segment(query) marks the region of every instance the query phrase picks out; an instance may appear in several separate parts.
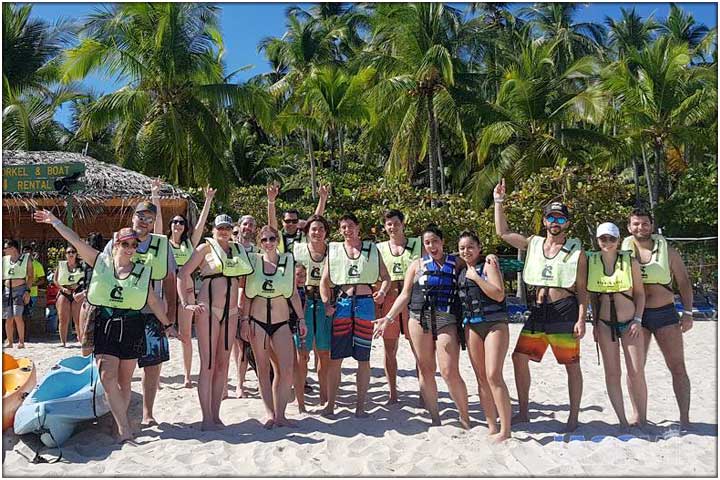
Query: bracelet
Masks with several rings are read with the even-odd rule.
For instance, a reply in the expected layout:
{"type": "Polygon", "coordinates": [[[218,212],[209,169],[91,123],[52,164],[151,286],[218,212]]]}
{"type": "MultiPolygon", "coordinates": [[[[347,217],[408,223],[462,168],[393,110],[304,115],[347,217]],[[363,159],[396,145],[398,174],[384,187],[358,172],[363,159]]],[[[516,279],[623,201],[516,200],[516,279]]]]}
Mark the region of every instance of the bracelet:
{"type": "Polygon", "coordinates": [[[181,302],[181,308],[183,309],[187,309],[188,305],[187,303],[183,302],[181,302]]]}
{"type": "Polygon", "coordinates": [[[683,315],[688,315],[692,317],[693,316],[693,312],[692,311],[684,310],[683,311],[683,315]]]}
{"type": "Polygon", "coordinates": [[[637,322],[641,324],[642,324],[642,317],[636,316],[633,318],[633,322],[637,322]]]}
{"type": "Polygon", "coordinates": [[[275,201],[269,201],[268,199],[268,204],[275,204],[275,201]]]}
{"type": "Polygon", "coordinates": [[[504,203],[504,198],[502,199],[494,199],[494,203],[500,204],[504,203]]]}

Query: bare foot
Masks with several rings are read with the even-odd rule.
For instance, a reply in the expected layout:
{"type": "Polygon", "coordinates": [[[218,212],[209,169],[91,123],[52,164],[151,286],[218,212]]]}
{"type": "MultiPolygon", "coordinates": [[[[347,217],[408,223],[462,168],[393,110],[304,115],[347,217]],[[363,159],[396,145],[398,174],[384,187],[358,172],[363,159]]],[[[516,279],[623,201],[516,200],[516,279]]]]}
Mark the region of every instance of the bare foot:
{"type": "Polygon", "coordinates": [[[511,424],[516,424],[525,423],[529,422],[529,417],[527,413],[524,414],[518,413],[511,418],[511,424]]]}
{"type": "Polygon", "coordinates": [[[280,418],[276,418],[274,421],[274,425],[278,427],[294,427],[298,424],[295,421],[287,419],[288,418],[282,417],[280,418]]]}
{"type": "Polygon", "coordinates": [[[215,431],[220,429],[221,427],[213,422],[202,422],[200,430],[205,431],[215,431]]]}
{"type": "Polygon", "coordinates": [[[13,343],[9,342],[7,342],[4,344],[4,348],[13,348],[13,343]]]}
{"type": "Polygon", "coordinates": [[[488,422],[488,436],[491,436],[496,434],[499,433],[499,429],[497,423],[492,423],[488,422]]]}
{"type": "Polygon", "coordinates": [[[192,381],[190,379],[186,379],[184,383],[184,387],[187,388],[192,388],[193,386],[192,381]]]}
{"type": "Polygon", "coordinates": [[[307,410],[305,406],[303,404],[302,406],[298,405],[298,412],[301,413],[307,413],[307,410]]]}
{"type": "Polygon", "coordinates": [[[18,349],[22,349],[25,348],[25,347],[24,343],[19,343],[17,347],[18,349]]]}
{"type": "Polygon", "coordinates": [[[331,408],[329,404],[325,407],[317,412],[322,416],[326,418],[334,418],[335,416],[334,408],[331,408]]]}
{"type": "Polygon", "coordinates": [[[432,423],[431,421],[431,426],[441,426],[441,421],[439,415],[432,416],[431,414],[432,423]]]}
{"type": "Polygon", "coordinates": [[[260,421],[264,428],[268,429],[272,429],[274,425],[275,419],[271,416],[264,416],[260,421]]]}
{"type": "Polygon", "coordinates": [[[222,427],[225,427],[225,424],[218,418],[217,418],[212,421],[216,424],[215,425],[222,427]]]}
{"type": "Polygon", "coordinates": [[[386,406],[389,406],[394,405],[399,403],[399,400],[397,396],[390,396],[390,397],[386,403],[386,406]]]}
{"type": "Polygon", "coordinates": [[[140,424],[143,427],[148,427],[156,425],[158,425],[158,423],[153,417],[149,417],[147,418],[143,418],[143,419],[140,424]]]}
{"type": "Polygon", "coordinates": [[[503,442],[512,437],[511,436],[511,435],[508,431],[507,433],[497,432],[497,433],[490,435],[489,436],[489,441],[494,444],[498,444],[503,442]]]}
{"type": "Polygon", "coordinates": [[[355,416],[358,418],[367,418],[370,416],[364,409],[356,408],[355,416]]]}
{"type": "Polygon", "coordinates": [[[561,433],[568,433],[572,432],[576,430],[578,426],[578,421],[575,419],[569,419],[567,423],[565,428],[563,429],[561,433]]]}
{"type": "Polygon", "coordinates": [[[468,430],[470,430],[471,429],[470,420],[469,418],[460,418],[459,420],[461,425],[463,429],[468,430]]]}
{"type": "Polygon", "coordinates": [[[242,386],[238,386],[236,387],[235,396],[237,399],[244,398],[245,394],[244,388],[242,386]]]}

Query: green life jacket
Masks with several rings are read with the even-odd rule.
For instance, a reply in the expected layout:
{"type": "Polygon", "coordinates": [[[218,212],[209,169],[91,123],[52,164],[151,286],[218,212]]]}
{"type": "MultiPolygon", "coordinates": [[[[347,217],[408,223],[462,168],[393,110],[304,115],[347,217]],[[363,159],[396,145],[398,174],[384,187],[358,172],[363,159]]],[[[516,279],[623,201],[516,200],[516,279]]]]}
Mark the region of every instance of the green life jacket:
{"type": "Polygon", "coordinates": [[[87,299],[90,304],[97,306],[138,311],[142,310],[147,303],[152,273],[152,269],[141,263],[134,263],[131,273],[124,279],[117,278],[112,257],[102,254],[97,257],[87,292],[87,299]]]}
{"type": "Polygon", "coordinates": [[[212,271],[217,274],[221,274],[226,277],[236,277],[251,274],[253,271],[253,267],[244,248],[241,245],[234,242],[229,242],[231,252],[229,257],[217,241],[209,237],[205,239],[210,247],[209,253],[205,257],[206,262],[212,271]]]}
{"type": "Polygon", "coordinates": [[[632,258],[629,251],[619,251],[617,257],[612,275],[608,276],[605,273],[600,251],[587,252],[588,262],[588,272],[587,289],[592,292],[606,293],[624,292],[633,288],[632,269],[632,258]]]}
{"type": "Polygon", "coordinates": [[[523,279],[526,284],[536,286],[562,288],[568,289],[574,285],[576,280],[578,261],[582,252],[581,243],[577,238],[568,238],[559,252],[552,258],[547,258],[544,253],[543,248],[545,237],[537,236],[532,236],[529,241],[523,274],[523,279]]]}
{"type": "Polygon", "coordinates": [[[275,272],[271,274],[264,272],[264,263],[262,254],[255,253],[251,255],[251,260],[254,270],[246,279],[245,291],[247,298],[254,298],[258,296],[269,299],[282,296],[287,299],[291,298],[294,292],[295,264],[292,254],[284,253],[280,254],[275,272]]]}
{"type": "Polygon", "coordinates": [[[165,235],[155,234],[150,234],[151,239],[148,248],[144,253],[136,252],[133,256],[133,262],[137,262],[142,263],[152,268],[152,280],[163,280],[168,274],[168,247],[169,243],[168,239],[165,235]]]}
{"type": "Polygon", "coordinates": [[[639,263],[644,284],[649,284],[672,285],[672,279],[669,262],[669,257],[667,241],[662,235],[653,234],[651,237],[653,241],[653,248],[650,260],[646,263],[641,263],[638,252],[638,248],[632,236],[625,238],[622,243],[622,250],[630,250],[632,257],[637,258],[639,263]]]}
{"type": "Polygon", "coordinates": [[[17,262],[12,262],[9,255],[3,256],[3,279],[5,280],[26,279],[27,275],[27,268],[29,261],[29,254],[21,254],[17,262]]]}
{"type": "Polygon", "coordinates": [[[306,278],[305,285],[316,287],[320,285],[321,278],[324,267],[327,250],[321,261],[314,261],[310,252],[308,243],[303,243],[295,242],[293,245],[293,255],[296,262],[304,267],[306,271],[306,278]]]}
{"type": "Polygon", "coordinates": [[[177,267],[182,267],[188,261],[191,256],[193,252],[193,248],[191,242],[187,239],[181,242],[178,248],[174,247],[171,242],[170,244],[171,250],[173,254],[177,267]]]}
{"type": "Polygon", "coordinates": [[[80,279],[84,277],[84,269],[81,268],[79,264],[76,263],[76,267],[71,272],[68,267],[67,261],[59,261],[58,266],[58,270],[57,283],[61,286],[66,286],[73,285],[77,284],[80,279]]]}
{"type": "Polygon", "coordinates": [[[328,251],[329,257],[329,265],[330,269],[329,274],[331,283],[337,286],[342,285],[350,285],[361,284],[372,285],[379,279],[379,254],[376,245],[370,241],[363,241],[361,251],[357,258],[353,259],[348,256],[344,247],[344,242],[330,242],[328,251]]]}
{"type": "Polygon", "coordinates": [[[420,238],[415,237],[406,239],[406,244],[402,254],[398,255],[394,255],[391,250],[389,240],[376,244],[384,263],[389,273],[391,281],[403,281],[408,268],[413,261],[421,257],[422,246],[420,238]]]}

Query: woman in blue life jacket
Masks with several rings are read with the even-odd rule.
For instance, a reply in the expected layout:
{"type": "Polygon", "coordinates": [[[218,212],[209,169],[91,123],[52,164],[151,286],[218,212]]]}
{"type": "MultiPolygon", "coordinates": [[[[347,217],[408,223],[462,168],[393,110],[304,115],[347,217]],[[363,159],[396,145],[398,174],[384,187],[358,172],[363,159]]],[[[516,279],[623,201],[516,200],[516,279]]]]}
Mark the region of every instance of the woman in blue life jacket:
{"type": "Polygon", "coordinates": [[[511,405],[508,390],[503,377],[503,365],[509,346],[508,316],[502,275],[497,257],[489,254],[484,262],[480,261],[481,246],[476,233],[466,230],[460,234],[458,248],[460,257],[465,261],[466,265],[458,274],[458,290],[468,351],[478,384],[479,397],[487,420],[490,439],[495,442],[501,442],[511,437],[511,405]],[[498,414],[500,418],[500,429],[497,422],[498,414]]]}
{"type": "MultiPolygon", "coordinates": [[[[191,229],[186,217],[179,214],[174,216],[169,223],[167,235],[170,247],[174,257],[178,270],[188,261],[195,247],[200,243],[209,212],[211,203],[216,191],[208,185],[204,190],[205,202],[195,227],[191,229]]],[[[175,323],[179,332],[191,341],[182,343],[184,375],[184,385],[187,389],[193,387],[190,374],[192,365],[192,332],[193,312],[179,308],[179,299],[177,299],[175,323]]],[[[195,303],[195,292],[188,292],[188,303],[195,303]]]]}
{"type": "Polygon", "coordinates": [[[138,244],[138,238],[133,229],[127,227],[118,231],[110,257],[87,244],[74,232],[47,210],[34,212],[34,221],[52,225],[68,242],[74,246],[87,264],[93,267],[93,274],[87,289],[87,300],[98,308],[94,330],[94,349],[101,381],[113,416],[118,426],[118,440],[122,442],[132,439],[134,435],[128,419],[128,409],[131,397],[131,382],[138,358],[145,354],[145,320],[141,312],[146,304],[163,324],[169,327],[165,332],[169,335],[175,335],[171,321],[166,317],[164,304],[151,288],[150,271],[145,265],[133,263],[132,259],[138,244]]]}
{"type": "Polygon", "coordinates": [[[464,261],[452,255],[444,254],[443,232],[434,224],[429,224],[422,234],[423,245],[427,254],[410,265],[406,274],[402,291],[385,317],[376,319],[375,339],[382,336],[386,325],[394,322],[401,311],[409,304],[410,312],[409,331],[415,349],[421,394],[425,405],[431,416],[433,425],[441,425],[437,399],[438,395],[435,374],[439,363],[440,372],[448,387],[449,392],[459,411],[459,418],[461,426],[466,429],[471,428],[468,410],[468,397],[466,385],[459,372],[460,338],[458,332],[459,312],[457,306],[457,274],[464,266],[464,261]]]}
{"type": "Polygon", "coordinates": [[[646,421],[647,403],[647,388],[644,371],[645,365],[645,345],[643,336],[642,321],[645,304],[645,293],[640,265],[637,260],[632,258],[630,252],[620,250],[620,231],[616,225],[608,222],[598,226],[596,234],[600,250],[588,252],[588,289],[590,293],[593,307],[593,336],[599,347],[605,372],[606,387],[611,404],[622,427],[644,425],[646,421]],[[636,410],[633,418],[628,422],[625,413],[621,380],[620,344],[624,354],[630,397],[636,410]]]}
{"type": "Polygon", "coordinates": [[[303,342],[307,331],[299,295],[295,283],[295,269],[293,256],[289,253],[279,253],[278,249],[279,233],[272,227],[265,225],[258,232],[258,243],[262,253],[250,253],[253,272],[244,279],[241,322],[241,338],[248,340],[251,344],[256,363],[259,386],[266,413],[261,422],[265,428],[291,426],[295,423],[286,418],[285,411],[290,398],[293,380],[294,351],[292,333],[290,327],[290,305],[298,316],[298,331],[300,339],[303,342]],[[275,378],[270,379],[270,368],[271,362],[275,378]]]}

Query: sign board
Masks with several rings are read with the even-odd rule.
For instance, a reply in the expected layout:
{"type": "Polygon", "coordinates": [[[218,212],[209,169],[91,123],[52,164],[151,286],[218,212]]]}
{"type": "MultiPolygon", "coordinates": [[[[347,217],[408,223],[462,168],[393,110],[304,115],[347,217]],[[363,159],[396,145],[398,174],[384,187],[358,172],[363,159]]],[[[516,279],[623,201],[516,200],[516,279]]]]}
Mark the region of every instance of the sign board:
{"type": "MultiPolygon", "coordinates": [[[[48,164],[17,165],[5,166],[2,167],[3,192],[20,193],[27,193],[56,191],[55,181],[76,174],[76,178],[82,176],[85,171],[85,163],[74,163],[48,164]]],[[[69,190],[77,190],[80,184],[76,182],[69,190]]]]}

